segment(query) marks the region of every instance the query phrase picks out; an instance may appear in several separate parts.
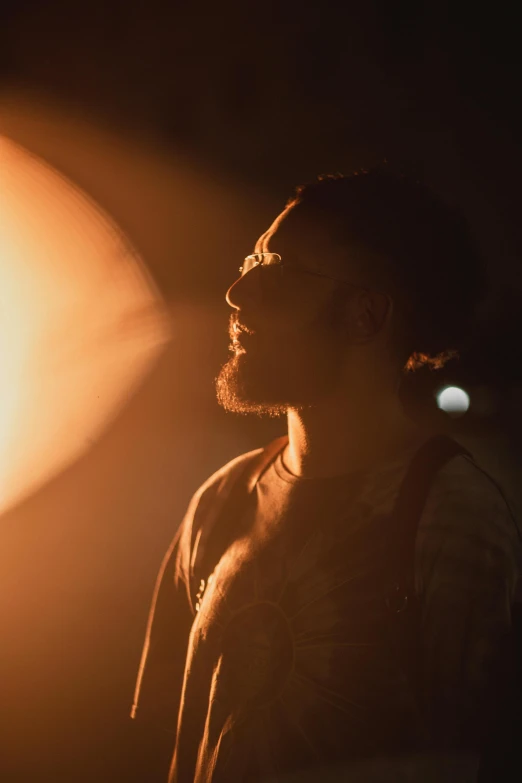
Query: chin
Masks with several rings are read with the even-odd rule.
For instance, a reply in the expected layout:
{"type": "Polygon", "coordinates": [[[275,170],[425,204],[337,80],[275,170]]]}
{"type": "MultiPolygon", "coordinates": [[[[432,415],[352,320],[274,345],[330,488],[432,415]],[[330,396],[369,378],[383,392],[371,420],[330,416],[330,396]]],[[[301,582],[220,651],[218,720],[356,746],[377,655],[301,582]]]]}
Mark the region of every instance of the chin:
{"type": "Polygon", "coordinates": [[[229,360],[221,369],[215,381],[216,394],[218,402],[226,411],[245,415],[252,414],[261,417],[280,417],[286,414],[288,407],[281,399],[274,398],[273,390],[266,389],[266,374],[252,373],[244,353],[239,353],[229,360]]]}
{"type": "MultiPolygon", "coordinates": [[[[298,368],[287,362],[278,366],[267,367],[267,363],[256,366],[245,353],[238,353],[224,365],[216,379],[216,392],[218,403],[227,411],[245,415],[252,414],[261,417],[284,417],[290,408],[298,410],[309,407],[319,400],[328,390],[311,387],[309,373],[299,372],[298,368]]],[[[316,378],[322,378],[320,372],[316,378]]]]}

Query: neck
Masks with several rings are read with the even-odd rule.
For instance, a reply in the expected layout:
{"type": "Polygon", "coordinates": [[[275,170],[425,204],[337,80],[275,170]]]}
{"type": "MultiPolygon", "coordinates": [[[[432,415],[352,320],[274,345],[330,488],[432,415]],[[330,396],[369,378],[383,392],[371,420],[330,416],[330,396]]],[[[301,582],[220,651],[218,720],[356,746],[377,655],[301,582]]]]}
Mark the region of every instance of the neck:
{"type": "Polygon", "coordinates": [[[289,443],[283,455],[285,466],[294,475],[309,478],[338,475],[368,468],[378,460],[422,441],[424,433],[404,412],[397,394],[385,394],[374,389],[363,394],[338,394],[304,410],[289,409],[287,416],[289,443]]]}

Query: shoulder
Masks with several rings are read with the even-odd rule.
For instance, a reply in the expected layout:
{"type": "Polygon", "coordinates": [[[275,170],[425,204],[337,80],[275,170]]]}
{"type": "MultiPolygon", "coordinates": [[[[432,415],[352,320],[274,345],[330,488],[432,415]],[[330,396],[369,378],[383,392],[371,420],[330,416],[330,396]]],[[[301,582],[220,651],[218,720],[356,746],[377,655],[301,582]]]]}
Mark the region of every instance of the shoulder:
{"type": "Polygon", "coordinates": [[[469,533],[488,540],[498,537],[506,537],[512,541],[516,529],[512,514],[504,493],[494,479],[474,461],[465,455],[459,455],[449,460],[437,474],[430,489],[421,522],[422,527],[443,527],[453,530],[457,533],[469,533]]]}
{"type": "Polygon", "coordinates": [[[209,517],[221,504],[225,500],[236,481],[241,475],[263,450],[259,448],[240,455],[227,463],[216,471],[196,490],[191,499],[181,525],[179,533],[179,549],[177,561],[177,572],[179,577],[186,581],[192,556],[192,551],[197,532],[209,517]]]}
{"type": "Polygon", "coordinates": [[[240,455],[231,460],[212,474],[197,490],[192,497],[191,504],[197,507],[204,506],[229,490],[242,473],[255,459],[264,449],[259,448],[240,455]]]}
{"type": "Polygon", "coordinates": [[[520,567],[521,550],[515,521],[503,492],[493,478],[468,456],[458,455],[450,460],[438,473],[432,484],[419,525],[417,545],[417,553],[424,583],[436,571],[447,574],[449,579],[456,572],[465,580],[476,572],[491,570],[504,574],[513,592],[520,567]]]}

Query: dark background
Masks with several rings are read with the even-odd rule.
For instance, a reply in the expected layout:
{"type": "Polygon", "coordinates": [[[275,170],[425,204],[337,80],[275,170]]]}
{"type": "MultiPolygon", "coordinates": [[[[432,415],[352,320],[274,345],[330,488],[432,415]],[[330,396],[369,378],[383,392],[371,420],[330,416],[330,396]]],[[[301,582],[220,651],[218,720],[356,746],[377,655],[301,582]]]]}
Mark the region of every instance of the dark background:
{"type": "Polygon", "coordinates": [[[152,150],[156,156],[175,155],[184,174],[166,181],[157,166],[140,179],[132,154],[109,167],[82,164],[87,153],[64,125],[62,158],[56,142],[30,131],[20,141],[60,167],[114,216],[142,253],[170,309],[178,332],[156,368],[89,454],[6,515],[2,521],[3,600],[16,608],[2,624],[5,697],[0,698],[4,743],[0,757],[0,779],[8,781],[116,781],[149,598],[159,562],[194,490],[212,471],[237,454],[261,444],[284,429],[281,422],[261,422],[227,416],[214,403],[212,380],[226,353],[226,306],[222,298],[243,256],[297,184],[321,173],[368,167],[383,160],[412,169],[467,214],[487,261],[491,295],[478,316],[474,346],[444,375],[415,382],[420,396],[445,379],[471,389],[472,409],[451,428],[474,445],[518,502],[521,359],[519,185],[521,180],[519,39],[514,4],[486,5],[442,2],[366,2],[357,4],[245,2],[149,3],[92,0],[84,5],[52,0],[7,4],[0,18],[1,83],[53,96],[66,116],[80,116],[129,144],[152,150]],[[473,390],[488,403],[473,408],[473,390]]]}

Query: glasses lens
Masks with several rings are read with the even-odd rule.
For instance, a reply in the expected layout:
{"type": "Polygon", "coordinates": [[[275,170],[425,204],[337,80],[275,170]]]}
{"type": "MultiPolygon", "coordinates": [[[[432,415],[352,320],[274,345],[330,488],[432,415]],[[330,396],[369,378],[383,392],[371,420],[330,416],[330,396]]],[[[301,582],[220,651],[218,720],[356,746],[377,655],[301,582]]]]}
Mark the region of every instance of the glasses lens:
{"type": "Polygon", "coordinates": [[[250,255],[245,258],[242,266],[240,269],[242,275],[246,274],[258,263],[256,255],[250,255]]]}
{"type": "Polygon", "coordinates": [[[281,265],[281,256],[276,253],[258,253],[247,256],[244,260],[243,264],[240,268],[241,275],[243,276],[256,266],[262,265],[264,266],[277,265],[281,265]]]}
{"type": "Polygon", "coordinates": [[[263,253],[263,265],[267,266],[270,265],[281,265],[281,256],[276,253],[263,253]]]}

